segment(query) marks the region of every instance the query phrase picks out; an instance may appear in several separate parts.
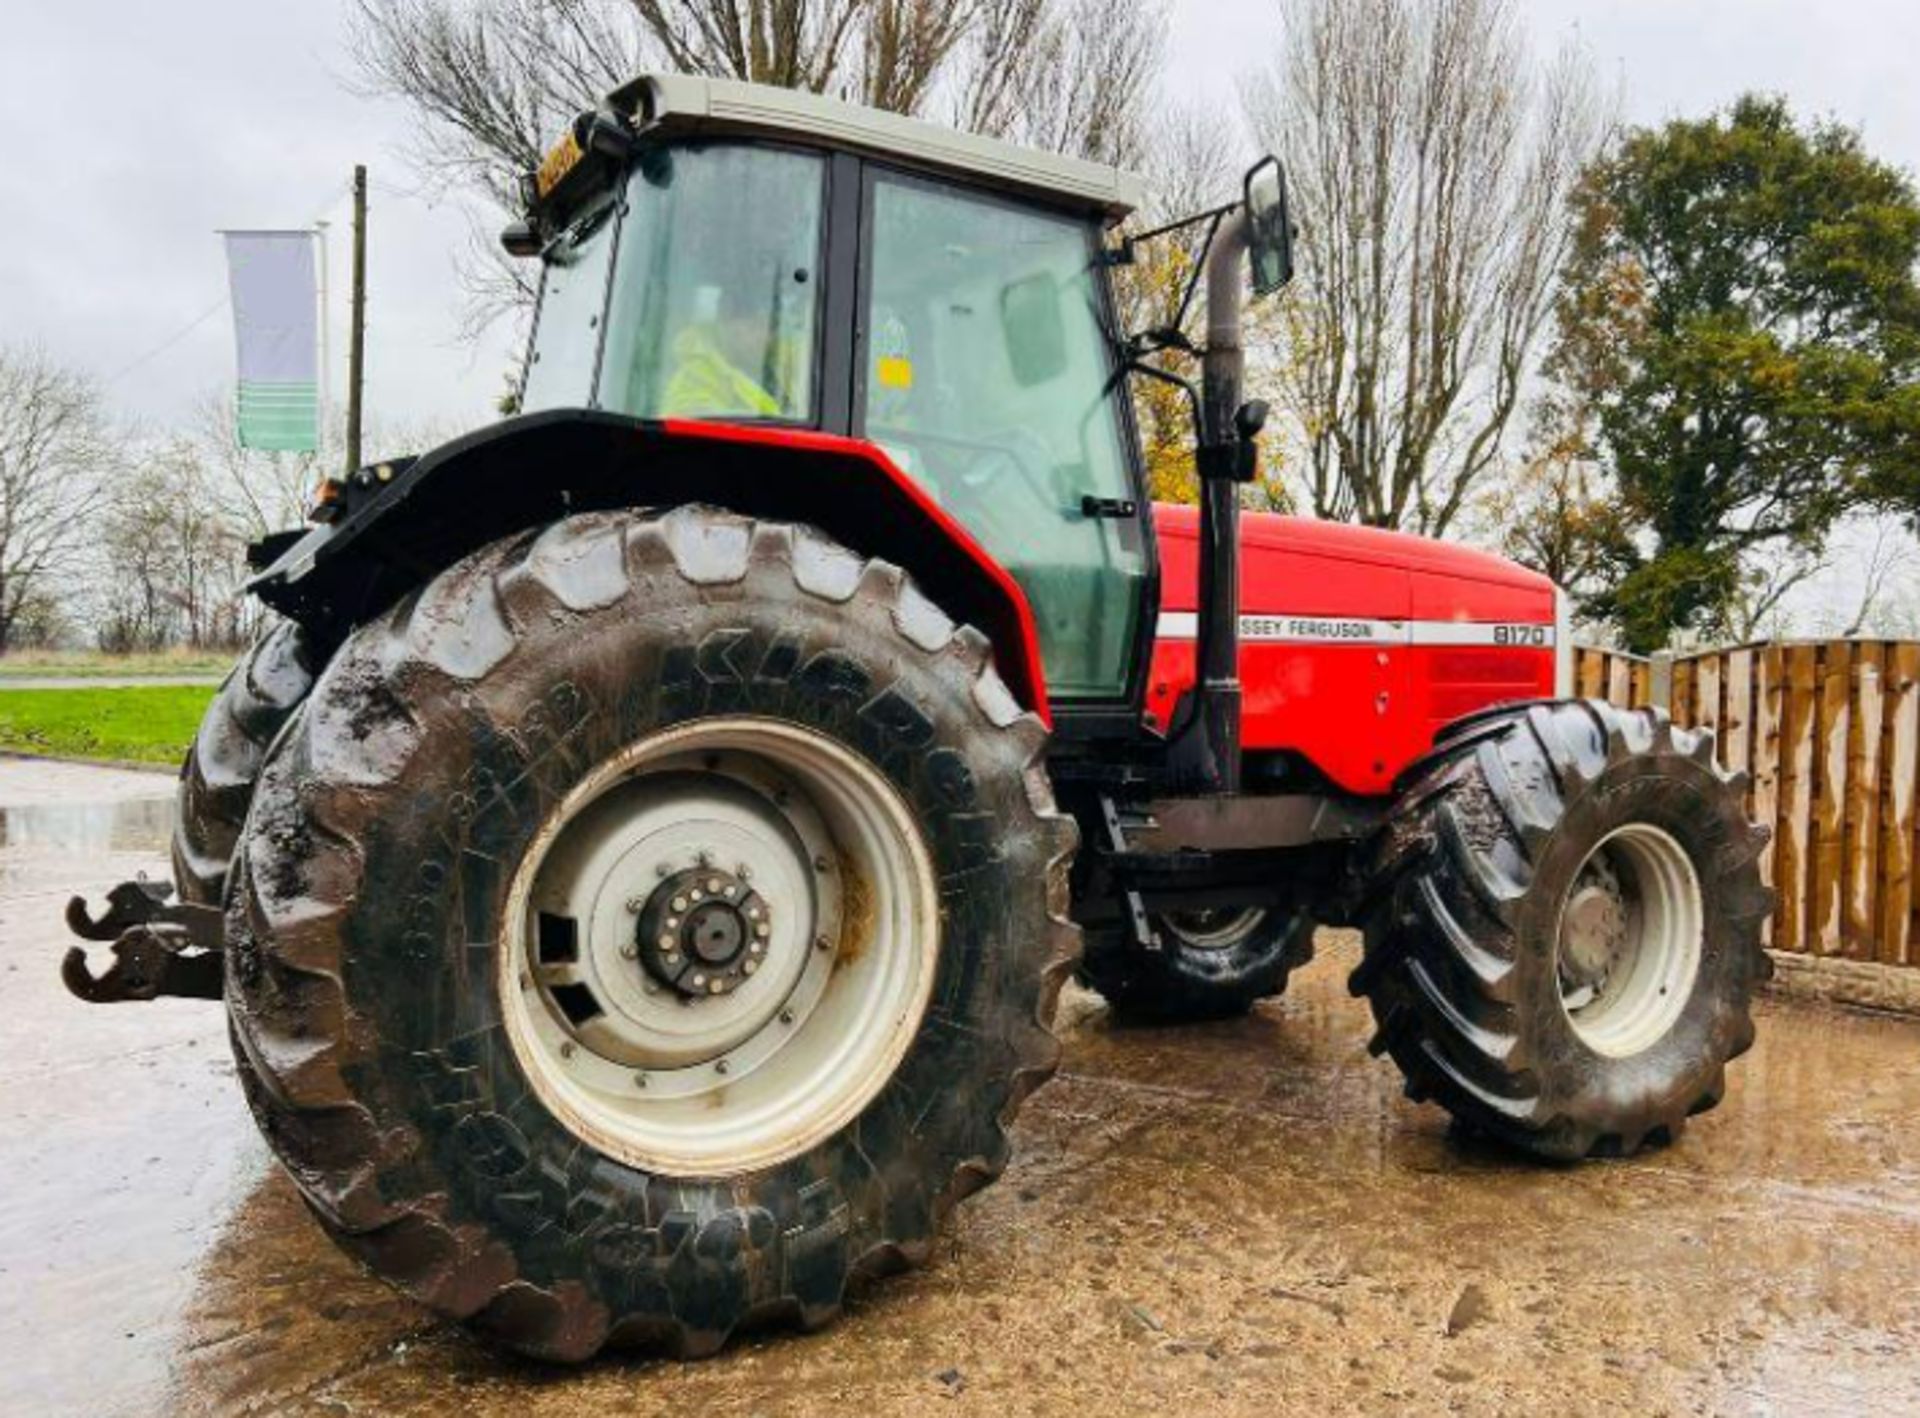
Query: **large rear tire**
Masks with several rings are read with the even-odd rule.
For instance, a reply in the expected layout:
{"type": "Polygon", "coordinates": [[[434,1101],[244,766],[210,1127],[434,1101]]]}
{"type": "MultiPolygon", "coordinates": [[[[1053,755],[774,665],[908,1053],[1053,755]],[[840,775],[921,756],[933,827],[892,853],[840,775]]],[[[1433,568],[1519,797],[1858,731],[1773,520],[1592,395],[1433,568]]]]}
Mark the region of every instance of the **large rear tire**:
{"type": "Polygon", "coordinates": [[[229,914],[229,999],[241,1074],[262,1127],[323,1225],[343,1247],[427,1304],[528,1355],[576,1361],[610,1343],[705,1355],[747,1321],[827,1322],[855,1280],[922,1260],[951,1205],[1001,1172],[1012,1114],[1058,1059],[1047,1021],[1080,942],[1065,913],[1073,823],[1055,810],[1042,758],[1046,734],[993,673],[984,637],[954,625],[893,566],[862,560],[805,529],[684,510],[580,516],[475,554],[345,644],[264,770],[239,858],[229,914]]]}
{"type": "Polygon", "coordinates": [[[1555,702],[1489,712],[1453,725],[1430,756],[1409,770],[1366,891],[1365,954],[1351,987],[1368,998],[1379,1027],[1372,1050],[1390,1053],[1405,1075],[1408,1096],[1440,1103],[1472,1129],[1554,1160],[1620,1154],[1678,1137],[1688,1117],[1714,1106],[1723,1094],[1725,1065],[1752,1045],[1751,992],[1771,972],[1759,930],[1773,903],[1756,864],[1770,837],[1744,816],[1743,783],[1715,766],[1711,734],[1677,729],[1658,711],[1626,712],[1599,702],[1555,702]]]}
{"type": "Polygon", "coordinates": [[[1161,944],[1157,951],[1142,950],[1119,931],[1088,939],[1080,980],[1101,994],[1120,1018],[1149,1024],[1217,1020],[1245,1014],[1260,1000],[1282,994],[1293,972],[1312,960],[1315,923],[1308,912],[1276,908],[1248,907],[1153,916],[1152,923],[1161,944]]]}
{"type": "Polygon", "coordinates": [[[229,673],[208,708],[182,766],[177,818],[171,845],[175,884],[181,899],[190,904],[219,905],[223,898],[228,872],[269,745],[308,696],[321,659],[308,632],[292,622],[278,621],[258,638],[229,673]]]}

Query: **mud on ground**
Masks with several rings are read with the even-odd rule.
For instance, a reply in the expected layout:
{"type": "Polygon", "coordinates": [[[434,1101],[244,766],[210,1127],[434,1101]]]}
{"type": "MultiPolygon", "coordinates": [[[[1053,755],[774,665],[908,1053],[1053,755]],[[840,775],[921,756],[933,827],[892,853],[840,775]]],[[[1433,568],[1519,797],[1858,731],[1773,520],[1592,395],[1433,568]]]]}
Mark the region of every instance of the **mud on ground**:
{"type": "Polygon", "coordinates": [[[1452,1139],[1442,1113],[1403,1101],[1392,1068],[1367,1056],[1365,1011],[1343,991],[1351,945],[1323,936],[1321,957],[1282,999],[1238,1023],[1189,1029],[1119,1030],[1094,996],[1071,992],[1064,1010],[1065,1068],[1023,1114],[1008,1176],[964,1208],[928,1269],[881,1286],[823,1335],[756,1335],[702,1365],[615,1358],[578,1370],[541,1369],[492,1354],[363,1275],[324,1241],[257,1141],[234,1082],[218,1009],[187,1002],[93,1009],[65,997],[56,980],[64,896],[163,865],[168,778],[0,761],[0,1039],[0,1414],[749,1414],[1514,1413],[1920,1413],[1920,1023],[1775,1001],[1762,1008],[1760,1046],[1736,1067],[1728,1100],[1673,1149],[1627,1161],[1549,1170],[1452,1139]]]}

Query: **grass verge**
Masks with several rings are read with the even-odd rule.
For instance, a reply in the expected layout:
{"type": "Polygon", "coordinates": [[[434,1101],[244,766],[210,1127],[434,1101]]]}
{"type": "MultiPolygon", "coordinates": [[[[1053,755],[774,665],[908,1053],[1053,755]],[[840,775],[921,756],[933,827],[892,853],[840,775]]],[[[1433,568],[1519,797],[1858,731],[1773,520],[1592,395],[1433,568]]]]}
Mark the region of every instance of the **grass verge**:
{"type": "Polygon", "coordinates": [[[233,652],[203,652],[182,650],[116,655],[92,651],[51,651],[31,650],[11,652],[0,657],[0,681],[23,678],[168,677],[203,675],[224,675],[236,656],[233,652]]]}
{"type": "Polygon", "coordinates": [[[0,694],[0,750],[50,756],[176,765],[182,758],[215,691],[213,685],[108,688],[22,689],[0,694]]]}

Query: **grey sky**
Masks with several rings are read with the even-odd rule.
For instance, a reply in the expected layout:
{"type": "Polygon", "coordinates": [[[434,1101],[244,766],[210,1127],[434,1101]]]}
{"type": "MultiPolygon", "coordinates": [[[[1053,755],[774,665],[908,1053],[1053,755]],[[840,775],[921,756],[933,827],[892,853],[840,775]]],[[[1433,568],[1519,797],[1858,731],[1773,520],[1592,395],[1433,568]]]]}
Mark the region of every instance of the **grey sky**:
{"type": "MultiPolygon", "coordinates": [[[[483,419],[500,390],[507,351],[501,335],[472,346],[459,338],[452,254],[466,239],[466,224],[449,200],[431,201],[402,155],[404,114],[350,93],[339,0],[178,0],[45,0],[11,5],[0,66],[0,146],[14,161],[0,198],[6,254],[0,265],[0,340],[29,339],[107,379],[119,407],[156,426],[183,417],[186,406],[232,379],[232,336],[223,310],[131,372],[124,368],[224,299],[218,226],[301,225],[323,215],[344,223],[346,178],[356,158],[372,164],[375,181],[371,267],[370,400],[375,419],[456,427],[483,419]]],[[[1920,48],[1920,7],[1907,0],[1852,0],[1822,5],[1793,0],[1529,0],[1525,7],[1542,50],[1576,30],[1606,69],[1620,78],[1630,119],[1701,112],[1750,87],[1782,91],[1802,111],[1828,113],[1863,126],[1876,153],[1920,170],[1920,107],[1910,67],[1920,48]]],[[[1273,0],[1174,0],[1169,96],[1185,103],[1233,103],[1234,80],[1272,50],[1273,0]]],[[[345,305],[336,298],[334,362],[339,366],[345,305]]],[[[340,295],[344,243],[335,241],[333,268],[340,295]]]]}

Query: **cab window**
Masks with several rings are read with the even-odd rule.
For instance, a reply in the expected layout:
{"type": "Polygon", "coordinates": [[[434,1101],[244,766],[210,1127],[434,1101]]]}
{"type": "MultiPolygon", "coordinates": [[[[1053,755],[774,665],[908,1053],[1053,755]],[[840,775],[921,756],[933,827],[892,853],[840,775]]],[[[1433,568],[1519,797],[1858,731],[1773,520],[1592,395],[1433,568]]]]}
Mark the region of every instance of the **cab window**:
{"type": "Polygon", "coordinates": [[[761,146],[702,145],[658,149],[645,155],[630,178],[600,378],[601,406],[637,416],[806,422],[814,418],[825,163],[817,156],[761,146]]]}
{"type": "Polygon", "coordinates": [[[873,181],[869,284],[862,359],[864,431],[981,541],[1024,587],[1036,616],[1051,695],[1110,698],[1124,693],[1147,567],[1134,520],[1097,516],[1102,505],[1132,499],[1121,400],[1124,395],[1102,325],[1094,233],[1088,224],[917,179],[880,176],[873,181]]]}
{"type": "Polygon", "coordinates": [[[600,329],[614,242],[613,205],[609,202],[577,224],[548,252],[520,405],[523,411],[585,406],[592,402],[595,365],[600,346],[600,329]]]}

